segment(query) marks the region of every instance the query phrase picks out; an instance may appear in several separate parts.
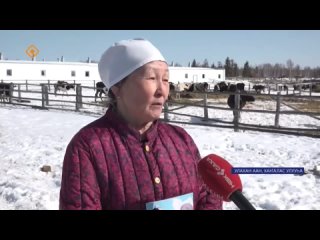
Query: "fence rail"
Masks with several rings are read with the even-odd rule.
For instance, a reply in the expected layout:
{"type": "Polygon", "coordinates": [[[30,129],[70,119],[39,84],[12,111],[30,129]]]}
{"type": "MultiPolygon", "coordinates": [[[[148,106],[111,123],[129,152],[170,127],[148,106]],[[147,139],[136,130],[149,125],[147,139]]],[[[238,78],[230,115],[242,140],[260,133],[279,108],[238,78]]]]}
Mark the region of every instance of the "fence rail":
{"type": "MultiPolygon", "coordinates": [[[[267,97],[271,100],[276,102],[276,110],[244,109],[240,110],[240,92],[234,93],[235,97],[235,109],[231,109],[227,107],[223,107],[213,106],[209,99],[215,97],[226,97],[230,93],[223,93],[209,92],[205,93],[197,92],[193,94],[202,97],[198,99],[188,102],[183,102],[175,100],[168,100],[165,105],[163,110],[164,116],[162,120],[173,123],[188,124],[226,128],[232,128],[236,131],[243,130],[250,130],[298,135],[301,136],[320,137],[320,130],[315,128],[310,129],[306,128],[294,128],[280,127],[279,123],[280,115],[288,114],[303,115],[314,117],[315,119],[320,120],[320,112],[317,113],[308,111],[302,111],[295,108],[284,102],[285,99],[291,99],[303,101],[310,100],[320,101],[320,96],[281,95],[280,93],[267,95],[252,93],[245,93],[245,94],[263,98],[267,97]],[[270,126],[266,126],[241,123],[239,117],[241,112],[250,112],[274,115],[274,125],[270,126]],[[233,121],[227,121],[210,118],[208,112],[209,109],[213,109],[225,111],[234,111],[234,117],[233,121]],[[199,116],[173,112],[190,106],[203,108],[203,115],[199,116]],[[169,115],[177,115],[195,118],[199,120],[199,123],[170,120],[169,115]],[[281,103],[293,109],[294,110],[280,110],[281,103]],[[173,106],[169,110],[169,104],[173,106]]],[[[17,89],[10,89],[9,102],[0,102],[0,104],[9,104],[49,110],[50,109],[82,112],[87,114],[100,115],[104,112],[108,103],[108,98],[104,98],[105,102],[90,102],[90,99],[97,101],[93,93],[92,96],[83,94],[83,90],[88,91],[96,89],[94,87],[84,86],[80,84],[76,84],[75,93],[66,95],[57,93],[55,94],[50,92],[51,83],[34,84],[21,83],[15,84],[17,89]],[[54,99],[57,97],[68,97],[68,99],[54,99]],[[28,89],[28,87],[35,87],[39,90],[28,89]],[[37,106],[33,101],[40,102],[37,106]],[[61,102],[61,105],[51,104],[61,102]],[[22,96],[22,94],[27,94],[30,96],[22,96]],[[97,107],[93,112],[92,107],[97,107]],[[38,98],[33,96],[38,94],[38,98]],[[87,106],[91,107],[90,110],[87,106]]]]}

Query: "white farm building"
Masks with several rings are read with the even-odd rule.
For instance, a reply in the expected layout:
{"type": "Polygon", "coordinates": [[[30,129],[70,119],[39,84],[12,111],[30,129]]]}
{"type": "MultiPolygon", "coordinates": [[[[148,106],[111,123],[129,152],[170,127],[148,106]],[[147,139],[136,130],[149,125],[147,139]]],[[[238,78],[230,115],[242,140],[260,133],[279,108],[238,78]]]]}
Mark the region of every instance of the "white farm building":
{"type": "MultiPolygon", "coordinates": [[[[6,60],[0,59],[0,81],[10,82],[30,80],[45,81],[52,80],[54,81],[59,80],[80,82],[84,80],[91,80],[100,81],[100,77],[98,71],[98,63],[91,63],[89,59],[88,62],[64,62],[62,57],[62,61],[34,61],[12,60],[6,60]]],[[[191,82],[204,82],[215,83],[225,80],[225,70],[223,69],[200,68],[182,67],[169,67],[170,81],[174,83],[191,82]]]]}
{"type": "Polygon", "coordinates": [[[169,67],[170,81],[174,83],[183,82],[196,82],[194,83],[201,82],[215,83],[218,82],[225,81],[225,69],[200,68],[188,67],[169,67]]]}

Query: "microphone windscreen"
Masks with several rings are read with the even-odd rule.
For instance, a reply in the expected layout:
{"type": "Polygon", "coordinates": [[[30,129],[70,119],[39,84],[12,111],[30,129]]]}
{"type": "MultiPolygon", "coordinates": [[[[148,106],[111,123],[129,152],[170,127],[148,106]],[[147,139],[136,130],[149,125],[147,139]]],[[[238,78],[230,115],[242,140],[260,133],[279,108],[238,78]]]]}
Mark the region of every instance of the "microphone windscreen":
{"type": "Polygon", "coordinates": [[[242,185],[241,180],[238,174],[232,174],[232,168],[231,164],[220,156],[214,154],[210,154],[199,161],[198,166],[198,170],[205,184],[214,192],[218,194],[223,197],[223,200],[229,202],[231,194],[238,190],[242,193],[242,185]]]}

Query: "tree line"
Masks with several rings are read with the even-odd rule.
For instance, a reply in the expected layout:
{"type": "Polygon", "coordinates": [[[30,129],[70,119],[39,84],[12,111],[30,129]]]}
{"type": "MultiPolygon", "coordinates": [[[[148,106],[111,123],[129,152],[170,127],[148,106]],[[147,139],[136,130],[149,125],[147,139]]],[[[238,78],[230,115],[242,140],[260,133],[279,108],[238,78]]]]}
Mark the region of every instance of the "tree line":
{"type": "MultiPolygon", "coordinates": [[[[272,64],[268,63],[257,65],[250,65],[247,60],[242,67],[239,67],[237,63],[232,58],[227,57],[224,63],[218,60],[217,64],[211,63],[211,66],[206,58],[202,63],[198,62],[194,58],[189,67],[195,67],[212,68],[219,69],[224,68],[225,72],[226,78],[237,77],[260,78],[288,78],[294,80],[301,78],[320,78],[320,67],[313,68],[306,66],[308,67],[301,68],[299,64],[295,64],[291,59],[288,59],[285,64],[280,63],[272,64]]],[[[172,62],[170,66],[182,66],[181,64],[172,62]]]]}

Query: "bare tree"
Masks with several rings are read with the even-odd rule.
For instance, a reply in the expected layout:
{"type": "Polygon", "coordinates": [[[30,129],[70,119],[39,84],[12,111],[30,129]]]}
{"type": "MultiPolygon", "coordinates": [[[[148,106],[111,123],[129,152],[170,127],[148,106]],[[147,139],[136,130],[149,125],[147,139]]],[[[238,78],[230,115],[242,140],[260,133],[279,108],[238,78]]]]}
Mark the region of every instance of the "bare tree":
{"type": "Polygon", "coordinates": [[[303,76],[309,78],[311,77],[312,71],[310,67],[305,67],[303,71],[303,76]]]}
{"type": "Polygon", "coordinates": [[[282,76],[282,68],[281,64],[277,63],[276,63],[273,68],[273,76],[274,78],[278,78],[282,76]]]}
{"type": "Polygon", "coordinates": [[[261,66],[262,70],[262,76],[265,77],[273,77],[272,73],[273,69],[273,66],[271,64],[267,63],[268,64],[264,64],[261,66]]]}
{"type": "Polygon", "coordinates": [[[297,65],[294,67],[293,74],[297,82],[298,78],[302,77],[301,76],[301,72],[300,67],[301,66],[297,65]]]}
{"type": "Polygon", "coordinates": [[[200,66],[204,68],[209,68],[209,64],[207,59],[204,59],[203,64],[200,66]]]}
{"type": "Polygon", "coordinates": [[[292,67],[293,69],[294,64],[292,60],[290,59],[288,59],[286,63],[289,70],[289,79],[291,82],[292,67]]]}

